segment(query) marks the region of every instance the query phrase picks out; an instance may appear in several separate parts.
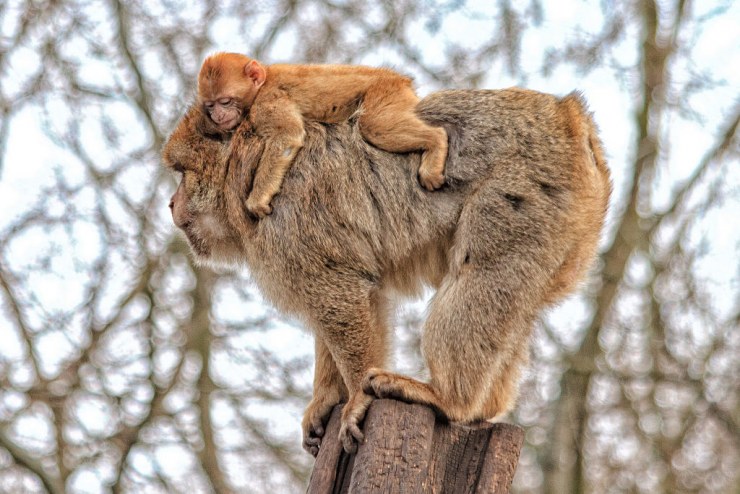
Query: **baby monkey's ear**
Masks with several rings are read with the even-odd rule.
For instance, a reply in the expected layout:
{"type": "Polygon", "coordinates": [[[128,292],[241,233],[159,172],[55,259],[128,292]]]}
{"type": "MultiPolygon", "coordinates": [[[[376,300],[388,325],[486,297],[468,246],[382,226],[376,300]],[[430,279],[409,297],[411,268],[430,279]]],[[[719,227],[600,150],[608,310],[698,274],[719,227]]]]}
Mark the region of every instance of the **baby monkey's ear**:
{"type": "Polygon", "coordinates": [[[247,77],[252,81],[256,89],[259,89],[264,83],[266,79],[266,69],[256,60],[250,60],[244,67],[244,72],[247,77]]]}

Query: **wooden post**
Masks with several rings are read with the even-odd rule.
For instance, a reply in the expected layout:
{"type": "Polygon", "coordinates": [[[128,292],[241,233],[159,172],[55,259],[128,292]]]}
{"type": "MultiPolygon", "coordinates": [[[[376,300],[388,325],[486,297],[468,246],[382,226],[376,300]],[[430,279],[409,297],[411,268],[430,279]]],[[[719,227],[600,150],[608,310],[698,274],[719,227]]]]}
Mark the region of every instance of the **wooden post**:
{"type": "Polygon", "coordinates": [[[419,493],[450,494],[473,493],[508,493],[515,471],[524,435],[522,428],[509,424],[492,424],[484,422],[466,426],[449,424],[436,418],[432,410],[425,406],[384,399],[374,401],[368,411],[363,427],[366,438],[355,456],[346,454],[338,440],[341,405],[335,408],[329,421],[307,490],[309,494],[419,493]]]}

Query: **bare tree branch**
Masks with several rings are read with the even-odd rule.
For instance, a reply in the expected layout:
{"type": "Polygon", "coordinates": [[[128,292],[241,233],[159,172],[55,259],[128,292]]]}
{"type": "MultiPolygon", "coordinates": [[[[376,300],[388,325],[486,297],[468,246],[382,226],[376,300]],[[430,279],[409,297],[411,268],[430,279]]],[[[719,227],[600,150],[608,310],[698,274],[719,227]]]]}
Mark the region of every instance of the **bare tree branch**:
{"type": "Polygon", "coordinates": [[[65,491],[64,484],[59,478],[56,478],[47,473],[39,460],[35,459],[18,445],[14,444],[0,429],[0,445],[10,453],[16,463],[22,467],[28,470],[38,477],[47,491],[52,494],[64,494],[65,491]]]}

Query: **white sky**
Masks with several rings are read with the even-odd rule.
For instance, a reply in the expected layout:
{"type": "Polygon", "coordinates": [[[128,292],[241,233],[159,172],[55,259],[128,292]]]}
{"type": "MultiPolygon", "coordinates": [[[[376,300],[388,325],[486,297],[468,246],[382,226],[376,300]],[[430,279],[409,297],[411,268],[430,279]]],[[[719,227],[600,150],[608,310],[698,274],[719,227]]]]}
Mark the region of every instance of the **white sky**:
{"type": "MultiPolygon", "coordinates": [[[[667,123],[671,137],[671,153],[660,169],[660,185],[655,192],[655,205],[664,207],[676,186],[691,174],[714,137],[713,132],[737,103],[740,85],[740,2],[734,2],[727,14],[716,20],[693,47],[694,63],[713,72],[715,77],[727,81],[724,87],[696,97],[692,103],[706,118],[703,124],[675,118],[667,123]]],[[[43,188],[54,183],[54,166],[69,164],[64,176],[72,182],[85,179],[72,156],[54,145],[44,133],[40,112],[35,107],[29,107],[14,115],[4,154],[4,165],[0,181],[0,230],[28,209],[43,188]]],[[[620,87],[611,69],[599,69],[584,77],[567,68],[560,68],[547,78],[532,75],[526,87],[561,95],[578,88],[584,93],[599,125],[617,189],[623,190],[633,152],[634,112],[639,103],[637,94],[631,94],[620,87]]],[[[728,298],[737,293],[737,273],[727,267],[737,265],[737,251],[740,240],[740,201],[736,199],[718,214],[710,215],[705,222],[706,237],[711,239],[715,255],[701,266],[707,279],[719,286],[733,284],[735,290],[718,291],[718,304],[726,308],[737,302],[728,298]]],[[[527,32],[522,52],[525,67],[534,70],[541,62],[542,48],[554,40],[567,40],[576,34],[579,25],[587,25],[602,17],[597,2],[546,2],[545,22],[541,29],[527,32]]],[[[442,53],[446,39],[463,39],[472,46],[490,37],[487,21],[472,22],[459,14],[453,14],[438,35],[431,36],[419,29],[417,34],[426,56],[442,53]]],[[[35,287],[35,293],[49,309],[69,307],[79,303],[80,291],[74,288],[81,282],[70,260],[69,266],[55,266],[55,271],[67,274],[56,278],[45,276],[35,287]]],[[[301,350],[311,344],[308,336],[297,345],[295,331],[280,325],[261,335],[261,345],[282,352],[301,350]]],[[[234,22],[225,19],[214,32],[214,50],[244,51],[244,46],[233,46],[232,40],[241,38],[234,22]]],[[[39,232],[27,237],[11,254],[10,262],[29,263],[36,249],[44,248],[45,233],[39,232]]],[[[88,259],[96,257],[98,241],[95,228],[80,228],[77,257],[88,259]]],[[[91,429],[102,431],[109,425],[104,404],[88,403],[84,420],[91,429]]],[[[133,149],[143,145],[145,137],[137,131],[136,116],[122,103],[116,111],[116,119],[132,121],[127,147],[133,149]]],[[[179,460],[188,456],[174,445],[165,445],[155,459],[174,473],[179,460]]],[[[516,85],[517,81],[507,76],[502,66],[496,66],[487,76],[485,87],[494,88],[516,85]]],[[[4,341],[0,354],[20,354],[19,342],[9,335],[10,330],[0,316],[0,341],[4,341]]],[[[18,424],[19,432],[26,436],[44,437],[49,434],[42,421],[29,418],[18,424]]],[[[386,49],[357,62],[366,64],[397,66],[401,61],[386,49]]],[[[580,306],[567,304],[554,318],[563,322],[584,317],[580,306]]],[[[94,156],[110,156],[102,141],[94,138],[95,127],[90,125],[88,143],[94,156]]],[[[272,51],[273,61],[291,61],[292,45],[288,39],[272,51]]],[[[49,356],[70,344],[58,336],[43,343],[40,349],[49,356]]],[[[621,63],[629,64],[634,56],[634,42],[624,44],[618,55],[621,63]]],[[[90,66],[88,78],[109,78],[108,67],[90,66]]],[[[132,190],[146,182],[146,167],[127,184],[132,190]]],[[[426,94],[435,89],[417,73],[417,86],[420,94],[426,94]]],[[[33,69],[34,61],[14,63],[12,69],[21,74],[33,69]]],[[[738,184],[740,171],[737,162],[730,169],[729,182],[738,184]]],[[[135,454],[132,459],[142,471],[150,468],[143,456],[135,454]]],[[[488,10],[489,2],[482,0],[466,11],[488,10]]],[[[88,484],[86,475],[80,475],[75,484],[82,488],[88,484]]],[[[219,371],[233,373],[225,362],[219,371]]],[[[62,105],[54,118],[65,117],[62,105]]],[[[89,486],[93,493],[97,480],[91,478],[89,486]]],[[[259,312],[263,308],[255,307],[250,311],[259,312]]],[[[64,205],[58,205],[62,215],[64,205]]]]}

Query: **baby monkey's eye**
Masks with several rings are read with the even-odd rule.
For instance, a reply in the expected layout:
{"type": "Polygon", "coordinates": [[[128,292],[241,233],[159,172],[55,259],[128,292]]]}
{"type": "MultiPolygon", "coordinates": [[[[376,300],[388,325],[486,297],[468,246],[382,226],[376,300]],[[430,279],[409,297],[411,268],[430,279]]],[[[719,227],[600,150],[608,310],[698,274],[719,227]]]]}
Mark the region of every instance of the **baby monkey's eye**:
{"type": "Polygon", "coordinates": [[[232,98],[222,98],[218,100],[218,102],[219,104],[224,105],[230,104],[232,100],[232,98]]]}

